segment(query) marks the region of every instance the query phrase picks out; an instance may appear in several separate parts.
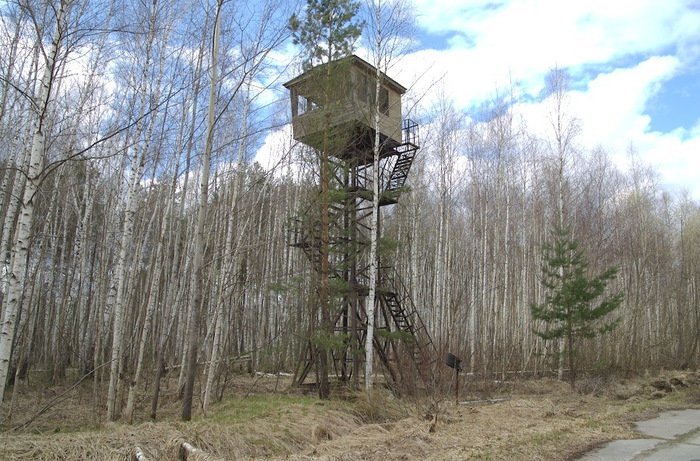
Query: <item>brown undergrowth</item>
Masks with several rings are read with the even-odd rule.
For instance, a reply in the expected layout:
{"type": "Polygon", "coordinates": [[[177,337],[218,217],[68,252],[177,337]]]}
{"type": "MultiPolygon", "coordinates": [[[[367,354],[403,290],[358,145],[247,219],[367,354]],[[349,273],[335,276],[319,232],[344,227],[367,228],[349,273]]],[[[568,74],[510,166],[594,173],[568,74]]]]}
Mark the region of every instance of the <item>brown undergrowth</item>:
{"type": "MultiPolygon", "coordinates": [[[[175,460],[181,441],[186,441],[210,455],[212,459],[317,461],[394,460],[569,460],[608,440],[635,437],[631,423],[666,409],[700,407],[700,386],[692,383],[674,386],[663,396],[654,393],[660,377],[581,381],[582,392],[575,392],[567,385],[551,379],[534,379],[512,382],[466,382],[458,405],[450,395],[427,398],[400,399],[380,388],[370,396],[347,392],[332,401],[321,401],[291,390],[270,378],[237,378],[232,394],[213,406],[206,418],[200,415],[188,424],[177,421],[178,402],[173,398],[164,405],[160,422],[140,422],[132,426],[119,423],[100,423],[89,385],[47,411],[24,429],[11,430],[34,413],[51,395],[45,391],[26,391],[18,397],[13,422],[4,420],[0,437],[0,459],[23,460],[104,460],[127,459],[134,447],[139,446],[149,460],[175,460]]],[[[669,374],[661,378],[672,381],[676,375],[669,374]]]]}

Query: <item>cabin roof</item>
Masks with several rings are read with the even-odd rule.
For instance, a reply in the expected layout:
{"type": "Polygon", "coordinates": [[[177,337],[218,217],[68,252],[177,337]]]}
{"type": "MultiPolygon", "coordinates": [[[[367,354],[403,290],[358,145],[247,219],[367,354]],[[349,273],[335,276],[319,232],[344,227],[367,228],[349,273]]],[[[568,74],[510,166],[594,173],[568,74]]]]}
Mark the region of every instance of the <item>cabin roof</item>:
{"type": "MultiPolygon", "coordinates": [[[[352,65],[365,71],[372,75],[374,75],[376,71],[375,67],[361,58],[355,55],[351,55],[332,62],[339,62],[345,60],[349,61],[352,65]]],[[[288,89],[302,82],[311,78],[319,69],[329,65],[326,63],[314,67],[310,69],[282,85],[288,89]]],[[[406,88],[390,77],[382,72],[380,72],[383,83],[394,91],[402,95],[408,90],[406,88]]]]}

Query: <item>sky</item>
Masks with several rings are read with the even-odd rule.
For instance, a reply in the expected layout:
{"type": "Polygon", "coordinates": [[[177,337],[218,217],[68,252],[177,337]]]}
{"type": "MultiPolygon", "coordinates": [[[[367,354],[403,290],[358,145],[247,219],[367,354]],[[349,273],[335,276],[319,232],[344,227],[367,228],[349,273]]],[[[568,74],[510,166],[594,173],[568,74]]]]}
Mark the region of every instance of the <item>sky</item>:
{"type": "Polygon", "coordinates": [[[469,114],[504,91],[513,92],[518,100],[513,110],[525,120],[529,128],[544,135],[547,129],[547,111],[544,93],[547,73],[555,66],[566,71],[569,77],[568,107],[582,127],[578,142],[582,149],[604,148],[619,167],[628,168],[632,150],[639,161],[652,167],[658,173],[661,184],[671,192],[687,190],[696,201],[700,201],[700,0],[412,0],[416,25],[413,48],[390,69],[389,75],[423,98],[423,103],[428,105],[442,93],[452,100],[455,108],[469,114]]]}

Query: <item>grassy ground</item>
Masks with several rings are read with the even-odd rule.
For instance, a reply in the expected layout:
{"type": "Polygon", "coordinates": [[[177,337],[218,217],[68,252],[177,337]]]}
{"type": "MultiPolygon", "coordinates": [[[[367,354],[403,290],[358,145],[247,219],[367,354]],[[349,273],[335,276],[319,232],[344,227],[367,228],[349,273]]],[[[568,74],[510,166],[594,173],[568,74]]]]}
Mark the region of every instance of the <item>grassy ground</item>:
{"type": "MultiPolygon", "coordinates": [[[[677,386],[674,392],[652,395],[655,389],[650,385],[660,377],[627,380],[588,379],[581,381],[580,392],[573,392],[568,385],[549,379],[537,379],[506,383],[467,383],[462,393],[469,402],[457,404],[448,396],[416,399],[397,399],[384,390],[377,390],[370,400],[362,393],[347,393],[331,401],[321,401],[293,390],[275,378],[237,378],[230,394],[213,406],[207,417],[199,415],[190,423],[178,422],[179,402],[167,394],[158,422],[141,421],[133,425],[103,422],[102,404],[93,400],[93,388],[88,384],[73,390],[25,427],[15,429],[64,392],[66,388],[24,390],[17,398],[12,421],[6,419],[8,404],[1,406],[0,459],[77,460],[81,459],[102,460],[127,459],[134,447],[139,446],[150,460],[176,460],[179,444],[184,440],[208,453],[212,459],[252,460],[454,460],[569,460],[608,440],[635,437],[631,422],[650,417],[662,410],[700,407],[700,387],[696,384],[677,386]]],[[[139,407],[139,415],[144,418],[147,410],[139,407]]],[[[681,374],[677,373],[661,377],[667,379],[681,374]]]]}

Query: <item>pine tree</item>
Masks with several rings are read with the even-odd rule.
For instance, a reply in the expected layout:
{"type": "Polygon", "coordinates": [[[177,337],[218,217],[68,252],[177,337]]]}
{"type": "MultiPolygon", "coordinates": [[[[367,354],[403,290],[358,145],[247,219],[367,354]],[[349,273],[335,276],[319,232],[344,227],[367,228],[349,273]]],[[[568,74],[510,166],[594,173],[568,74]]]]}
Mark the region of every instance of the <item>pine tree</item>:
{"type": "MultiPolygon", "coordinates": [[[[351,54],[355,43],[361,33],[362,24],[355,17],[359,10],[359,2],[351,0],[307,0],[305,16],[302,20],[295,14],[289,19],[289,28],[293,34],[294,43],[301,46],[305,53],[304,67],[308,69],[316,65],[327,64],[351,54]]],[[[330,267],[329,259],[330,243],[330,218],[329,214],[330,202],[330,163],[329,156],[333,148],[327,128],[323,135],[323,148],[319,151],[320,181],[319,193],[320,209],[320,257],[319,282],[317,291],[321,322],[317,357],[319,381],[319,398],[328,398],[330,393],[329,377],[329,350],[328,339],[333,335],[330,305],[330,289],[329,285],[330,267]]],[[[323,96],[322,106],[329,107],[338,83],[333,80],[330,66],[326,65],[322,78],[315,83],[321,87],[323,96]]],[[[325,126],[329,126],[329,120],[325,119],[325,126]]],[[[330,112],[326,112],[326,117],[330,116],[330,112]]],[[[340,144],[336,138],[334,144],[340,144]]]]}
{"type": "Polygon", "coordinates": [[[543,321],[546,329],[534,332],[545,340],[564,340],[566,345],[564,353],[568,361],[570,385],[574,388],[576,377],[576,346],[581,340],[593,338],[611,331],[617,326],[619,319],[609,321],[604,318],[619,307],[623,300],[623,292],[605,296],[607,285],[617,276],[617,268],[608,269],[598,276],[590,278],[586,275],[588,267],[586,260],[575,239],[573,239],[569,230],[559,228],[554,231],[554,243],[544,247],[544,264],[542,268],[542,284],[546,290],[545,301],[541,304],[531,304],[532,319],[543,321]]]}
{"type": "Polygon", "coordinates": [[[363,24],[356,18],[361,3],[351,0],[307,0],[304,19],[293,13],[289,21],[289,27],[293,35],[294,44],[302,47],[305,53],[304,66],[308,68],[325,63],[350,55],[354,49],[354,45],[361,34],[363,24]]]}

